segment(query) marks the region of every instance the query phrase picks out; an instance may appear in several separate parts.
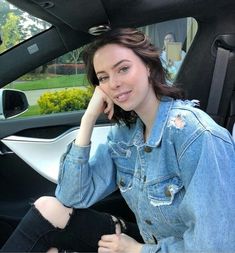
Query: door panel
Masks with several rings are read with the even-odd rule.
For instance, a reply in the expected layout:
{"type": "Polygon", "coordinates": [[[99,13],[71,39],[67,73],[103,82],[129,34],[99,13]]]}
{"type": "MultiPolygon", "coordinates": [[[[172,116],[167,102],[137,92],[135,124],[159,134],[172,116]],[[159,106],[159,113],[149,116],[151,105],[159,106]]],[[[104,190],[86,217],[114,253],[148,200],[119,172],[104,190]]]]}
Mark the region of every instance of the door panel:
{"type": "MultiPolygon", "coordinates": [[[[0,206],[0,246],[7,238],[35,200],[39,197],[45,195],[54,195],[58,173],[60,157],[64,152],[68,144],[72,142],[79,130],[80,120],[82,116],[83,112],[72,112],[33,118],[15,119],[0,121],[0,206]]],[[[97,122],[92,139],[94,146],[90,153],[93,154],[98,143],[105,141],[109,127],[106,120],[101,117],[97,122]]]]}
{"type": "MultiPolygon", "coordinates": [[[[44,177],[51,181],[56,183],[58,178],[58,174],[59,168],[60,158],[65,151],[67,147],[76,137],[79,131],[78,128],[72,128],[59,136],[55,138],[51,139],[44,139],[27,137],[13,136],[6,137],[2,141],[6,146],[23,160],[31,167],[40,174],[44,177]]],[[[99,143],[104,143],[108,132],[109,126],[98,126],[100,127],[95,127],[93,133],[91,141],[93,143],[91,151],[92,156],[96,148],[99,143]]]]}
{"type": "MultiPolygon", "coordinates": [[[[18,118],[7,120],[0,121],[0,139],[12,135],[17,135],[30,137],[49,138],[54,138],[60,134],[62,134],[65,130],[70,128],[79,126],[81,118],[84,112],[81,111],[79,112],[63,113],[30,118],[18,118]]],[[[102,118],[101,121],[99,119],[98,123],[105,122],[102,118]]]]}

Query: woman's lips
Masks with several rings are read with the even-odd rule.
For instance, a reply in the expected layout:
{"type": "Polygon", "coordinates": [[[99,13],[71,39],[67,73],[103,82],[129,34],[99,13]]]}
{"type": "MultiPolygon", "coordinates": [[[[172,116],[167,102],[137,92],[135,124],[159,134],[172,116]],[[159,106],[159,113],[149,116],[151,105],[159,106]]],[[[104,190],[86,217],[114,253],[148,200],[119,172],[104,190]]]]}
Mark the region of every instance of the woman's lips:
{"type": "Polygon", "coordinates": [[[124,102],[128,99],[131,92],[132,91],[126,91],[128,92],[123,92],[119,94],[116,96],[115,95],[115,99],[119,102],[124,102]]]}

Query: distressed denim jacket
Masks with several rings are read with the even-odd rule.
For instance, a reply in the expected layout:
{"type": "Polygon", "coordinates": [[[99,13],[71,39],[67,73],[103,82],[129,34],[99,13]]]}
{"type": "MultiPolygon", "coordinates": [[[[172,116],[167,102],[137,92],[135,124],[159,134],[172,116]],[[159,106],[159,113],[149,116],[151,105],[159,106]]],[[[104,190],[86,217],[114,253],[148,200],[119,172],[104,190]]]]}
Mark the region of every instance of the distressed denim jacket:
{"type": "Polygon", "coordinates": [[[69,148],[67,153],[62,157],[58,185],[56,191],[57,198],[66,205],[76,208],[86,208],[103,198],[119,187],[122,194],[129,206],[135,214],[140,231],[145,242],[140,253],[171,252],[229,253],[235,252],[235,146],[231,136],[226,130],[215,123],[209,116],[199,109],[194,107],[190,101],[173,100],[167,97],[163,97],[150,136],[145,143],[143,136],[143,123],[139,120],[130,129],[124,125],[118,126],[112,126],[106,144],[99,145],[94,156],[89,160],[90,146],[84,147],[79,147],[73,144],[69,148]]]}

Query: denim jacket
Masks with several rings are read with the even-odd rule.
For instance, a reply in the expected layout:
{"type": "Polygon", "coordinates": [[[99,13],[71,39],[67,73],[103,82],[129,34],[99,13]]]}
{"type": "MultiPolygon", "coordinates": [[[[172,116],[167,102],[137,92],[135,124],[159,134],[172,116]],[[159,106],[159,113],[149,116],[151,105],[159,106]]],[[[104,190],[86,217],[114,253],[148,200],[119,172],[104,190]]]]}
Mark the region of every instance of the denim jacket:
{"type": "Polygon", "coordinates": [[[206,114],[201,110],[194,107],[191,101],[174,100],[165,96],[161,101],[149,139],[145,142],[143,135],[143,123],[139,120],[130,128],[124,125],[111,127],[106,144],[101,144],[93,157],[89,159],[90,146],[84,147],[79,147],[73,144],[69,148],[67,153],[62,157],[58,185],[56,191],[57,198],[66,205],[76,208],[86,208],[103,198],[119,187],[123,196],[135,215],[142,236],[145,242],[140,253],[171,252],[177,252],[224,253],[235,252],[235,145],[228,131],[218,125],[206,114]]]}

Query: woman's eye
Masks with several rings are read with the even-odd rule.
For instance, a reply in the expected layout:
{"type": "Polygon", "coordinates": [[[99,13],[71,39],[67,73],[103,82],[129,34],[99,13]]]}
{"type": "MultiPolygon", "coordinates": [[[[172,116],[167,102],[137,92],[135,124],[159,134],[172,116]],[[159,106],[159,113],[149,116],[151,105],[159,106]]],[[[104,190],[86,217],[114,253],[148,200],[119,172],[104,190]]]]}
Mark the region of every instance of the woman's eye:
{"type": "Polygon", "coordinates": [[[129,70],[129,66],[125,66],[121,68],[120,71],[121,72],[127,72],[129,70]]]}
{"type": "Polygon", "coordinates": [[[102,77],[98,77],[99,84],[100,83],[101,83],[108,79],[108,77],[104,76],[102,77]]]}

